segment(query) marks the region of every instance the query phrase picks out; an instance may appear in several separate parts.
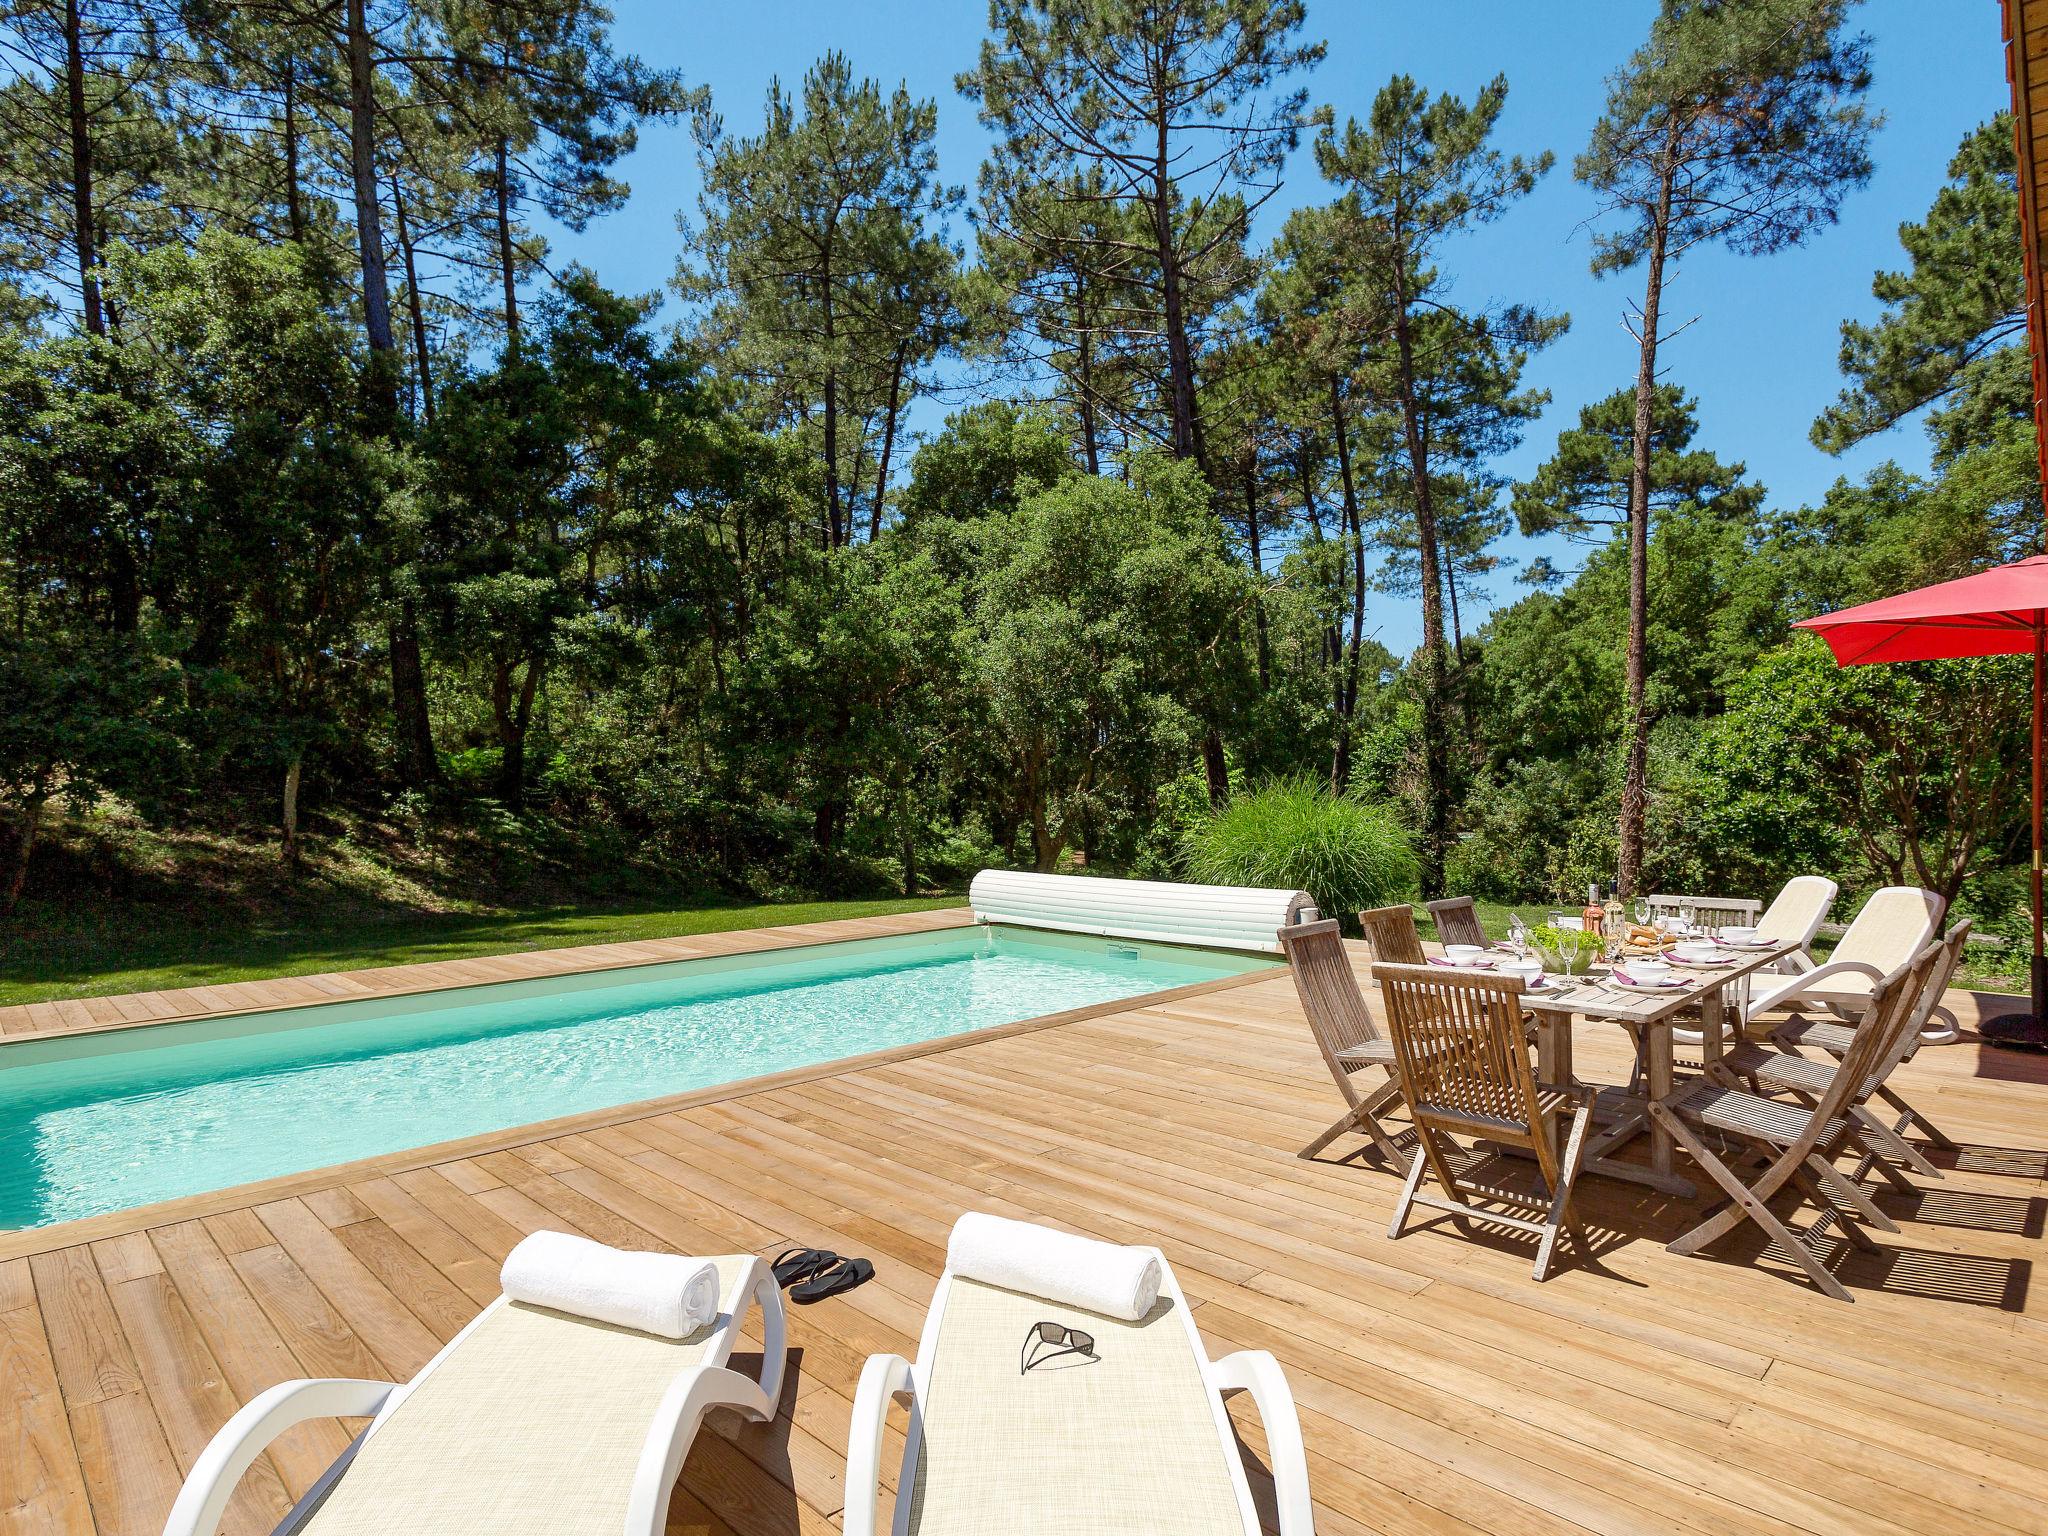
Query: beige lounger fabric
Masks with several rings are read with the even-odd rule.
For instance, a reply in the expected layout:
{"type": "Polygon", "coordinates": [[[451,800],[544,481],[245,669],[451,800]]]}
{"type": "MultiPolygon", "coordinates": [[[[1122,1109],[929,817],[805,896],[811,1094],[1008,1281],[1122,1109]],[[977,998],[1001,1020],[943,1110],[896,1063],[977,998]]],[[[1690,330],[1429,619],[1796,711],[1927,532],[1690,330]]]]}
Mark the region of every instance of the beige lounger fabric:
{"type": "MultiPolygon", "coordinates": [[[[1863,961],[1886,973],[1907,965],[1932,932],[1933,918],[1927,893],[1908,887],[1891,887],[1873,894],[1854,918],[1848,931],[1827,959],[1831,961],[1863,961]]],[[[1854,973],[1829,978],[1813,988],[1813,996],[1862,1003],[1872,997],[1873,983],[1866,977],[1854,973]]]]}
{"type": "Polygon", "coordinates": [[[910,1530],[922,1536],[1095,1536],[1172,1532],[1176,1536],[1244,1536],[1244,1522],[1205,1382],[1174,1300],[1163,1295],[1145,1321],[1127,1323],[955,1277],[945,1306],[925,1406],[924,1439],[914,1488],[910,1530]],[[1028,1329],[1041,1319],[1060,1322],[1095,1335],[1099,1361],[1069,1355],[1019,1376],[1019,1358],[1028,1329]]]}
{"type": "MultiPolygon", "coordinates": [[[[501,1307],[423,1380],[362,1447],[336,1488],[302,1528],[319,1536],[425,1536],[618,1536],[632,1481],[655,1410],[679,1371],[702,1360],[718,1324],[678,1342],[513,1302],[501,1307]]],[[[732,1317],[747,1256],[718,1258],[721,1323],[732,1317]]]]}

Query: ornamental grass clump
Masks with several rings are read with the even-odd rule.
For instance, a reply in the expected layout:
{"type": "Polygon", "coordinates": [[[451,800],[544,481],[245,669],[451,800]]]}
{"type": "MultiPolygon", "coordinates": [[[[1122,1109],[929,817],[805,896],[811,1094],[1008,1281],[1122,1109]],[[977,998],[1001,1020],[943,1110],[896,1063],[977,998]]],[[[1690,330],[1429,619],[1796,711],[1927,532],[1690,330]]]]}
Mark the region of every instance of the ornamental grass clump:
{"type": "Polygon", "coordinates": [[[1346,915],[1406,898],[1415,887],[1419,869],[1408,834],[1387,807],[1333,794],[1319,779],[1300,777],[1277,781],[1236,798],[1196,823],[1185,836],[1190,877],[1202,883],[1299,889],[1308,892],[1325,916],[1346,915]]]}

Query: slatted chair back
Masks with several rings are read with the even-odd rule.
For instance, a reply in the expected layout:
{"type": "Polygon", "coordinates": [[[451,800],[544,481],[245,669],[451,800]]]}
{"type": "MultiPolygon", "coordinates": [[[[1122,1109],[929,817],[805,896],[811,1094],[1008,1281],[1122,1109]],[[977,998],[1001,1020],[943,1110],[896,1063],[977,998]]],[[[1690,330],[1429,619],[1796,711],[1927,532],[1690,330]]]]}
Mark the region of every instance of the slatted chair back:
{"type": "Polygon", "coordinates": [[[1846,1053],[1802,1123],[1778,1101],[1750,1094],[1710,1075],[1668,1100],[1651,1101],[1648,1112],[1732,1199],[1666,1247],[1674,1254],[1694,1254],[1747,1221],[1755,1224],[1827,1294],[1843,1301],[1851,1298],[1812,1243],[1821,1231],[1836,1221],[1852,1245],[1871,1247],[1857,1223],[1860,1219],[1897,1229],[1857,1185],[1869,1162],[1852,1180],[1833,1166],[1860,1126],[1876,1125],[1862,1105],[1881,1083],[1902,1033],[1915,1030],[1915,1006],[1944,949],[1938,942],[1924,945],[1903,968],[1880,981],[1846,1053]],[[1790,1184],[1823,1207],[1820,1220],[1803,1235],[1787,1225],[1771,1210],[1771,1201],[1790,1184]],[[1730,1163],[1694,1131],[1694,1125],[1770,1148],[1767,1160],[1730,1163]]]}
{"type": "MultiPolygon", "coordinates": [[[[1957,926],[1961,938],[1933,939],[1917,954],[1895,989],[1902,999],[1896,1014],[1888,1018],[1879,1013],[1874,1019],[1878,1033],[1888,1032],[1877,1044],[1852,1103],[1860,1104],[1875,1092],[1894,1069],[1913,1054],[1923,1023],[1944,994],[1971,925],[1967,920],[1957,926]]],[[[1870,1021],[1858,1026],[1858,1037],[1871,1028],[1870,1021]]]]}
{"type": "MultiPolygon", "coordinates": [[[[1547,1185],[1556,1186],[1558,1169],[1555,1151],[1543,1131],[1538,1095],[1521,1018],[1524,987],[1520,979],[1423,966],[1376,964],[1371,972],[1381,988],[1400,1080],[1412,1118],[1433,1165],[1442,1161],[1434,1140],[1438,1131],[1473,1135],[1535,1151],[1547,1185]]],[[[1438,1175],[1447,1186],[1456,1184],[1448,1165],[1438,1175]]]]}
{"type": "Polygon", "coordinates": [[[1750,898],[1706,897],[1677,894],[1652,894],[1647,898],[1653,919],[1679,917],[1689,910],[1693,924],[1711,929],[1733,926],[1755,926],[1762,903],[1750,898]]]}
{"type": "Polygon", "coordinates": [[[1477,917],[1475,900],[1469,897],[1443,899],[1425,903],[1436,927],[1438,940],[1444,944],[1467,944],[1485,946],[1489,942],[1477,917]]]}
{"type": "Polygon", "coordinates": [[[1338,1054],[1382,1039],[1381,1035],[1356,978],[1336,918],[1279,928],[1278,938],[1289,964],[1300,1003],[1328,1066],[1349,1098],[1353,1093],[1347,1078],[1359,1067],[1341,1062],[1338,1054]]]}
{"type": "Polygon", "coordinates": [[[1905,1053],[1918,1028],[1916,1009],[1931,974],[1939,964],[1946,946],[1938,940],[1923,945],[1904,968],[1892,974],[1876,990],[1872,1005],[1857,1028],[1850,1048],[1817,1106],[1811,1131],[1816,1140],[1824,1127],[1872,1094],[1905,1053]]]}
{"type": "Polygon", "coordinates": [[[1907,1041],[1906,1053],[1909,1058],[1918,1047],[1921,1032],[1951,985],[1964,957],[1966,946],[1974,925],[1972,919],[1963,919],[1940,941],[1942,952],[1938,961],[1929,973],[1913,1012],[1913,1029],[1907,1041]]]}
{"type": "Polygon", "coordinates": [[[1402,904],[1360,911],[1358,917],[1374,963],[1414,965],[1425,964],[1426,958],[1412,906],[1402,904]]]}

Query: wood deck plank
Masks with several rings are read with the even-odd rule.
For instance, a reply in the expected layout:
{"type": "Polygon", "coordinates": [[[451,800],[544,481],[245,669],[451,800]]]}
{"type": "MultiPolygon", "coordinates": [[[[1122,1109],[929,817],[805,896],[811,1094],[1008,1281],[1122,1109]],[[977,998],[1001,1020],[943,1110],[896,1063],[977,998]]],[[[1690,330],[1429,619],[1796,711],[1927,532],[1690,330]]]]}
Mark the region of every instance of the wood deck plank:
{"type": "MultiPolygon", "coordinates": [[[[1904,1230],[1880,1238],[1890,1258],[1848,1266],[1855,1306],[1833,1303],[1737,1245],[1704,1261],[1663,1252],[1697,1209],[1596,1179],[1585,1194],[1598,1245],[1537,1286],[1520,1239],[1466,1240],[1446,1220],[1387,1241],[1395,1181],[1369,1165],[1291,1155],[1339,1106],[1282,975],[1237,987],[809,1077],[544,1134],[515,1132],[424,1164],[317,1176],[290,1191],[120,1231],[117,1224],[0,1264],[0,1533],[157,1530],[182,1468],[232,1407],[291,1374],[404,1378],[497,1291],[497,1266],[523,1233],[551,1226],[636,1246],[722,1253],[818,1243],[875,1260],[870,1285],[791,1315],[792,1368],[780,1417],[761,1427],[714,1417],[687,1460],[669,1528],[725,1536],[836,1532],[845,1496],[841,1458],[859,1368],[873,1350],[912,1351],[956,1215],[977,1207],[1167,1249],[1212,1349],[1270,1348],[1283,1360],[1302,1410],[1320,1531],[1545,1536],[1569,1534],[2048,1531],[2048,1306],[2032,1283],[2048,1193],[2048,1071],[1968,1045],[1922,1052],[1900,1085],[1957,1136],[1992,1150],[1911,1200],[1881,1196],[1904,1230]]],[[[878,931],[866,922],[608,946],[314,979],[274,996],[358,996],[408,986],[740,950],[878,931]]],[[[345,1446],[350,1426],[323,1423],[288,1434],[245,1480],[229,1529],[258,1531],[345,1446]]],[[[1591,1029],[1580,1038],[1581,1071],[1611,1081],[1627,1066],[1616,1036],[1591,1029]]],[[[1264,1447],[1255,1411],[1232,1408],[1252,1452],[1264,1447]]],[[[164,994],[122,1015],[155,1018],[177,1001],[164,994]]]]}
{"type": "Polygon", "coordinates": [[[91,1536],[91,1509],[55,1369],[39,1316],[32,1305],[0,1312],[0,1381],[9,1399],[6,1433],[0,1433],[0,1531],[23,1536],[91,1536]]]}

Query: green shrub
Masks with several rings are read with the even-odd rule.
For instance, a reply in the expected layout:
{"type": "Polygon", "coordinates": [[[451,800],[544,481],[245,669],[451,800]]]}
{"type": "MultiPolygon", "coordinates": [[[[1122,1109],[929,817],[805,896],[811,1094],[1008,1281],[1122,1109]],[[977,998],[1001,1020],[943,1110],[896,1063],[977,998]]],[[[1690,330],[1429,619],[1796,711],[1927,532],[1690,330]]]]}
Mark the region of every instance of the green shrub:
{"type": "Polygon", "coordinates": [[[1326,916],[1347,915],[1404,898],[1415,888],[1418,863],[1406,832],[1390,808],[1334,795],[1317,779],[1300,777],[1276,781],[1254,792],[1236,796],[1225,808],[1202,819],[1187,834],[1186,860],[1191,879],[1205,883],[1304,889],[1326,916]]]}

